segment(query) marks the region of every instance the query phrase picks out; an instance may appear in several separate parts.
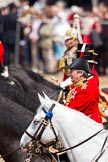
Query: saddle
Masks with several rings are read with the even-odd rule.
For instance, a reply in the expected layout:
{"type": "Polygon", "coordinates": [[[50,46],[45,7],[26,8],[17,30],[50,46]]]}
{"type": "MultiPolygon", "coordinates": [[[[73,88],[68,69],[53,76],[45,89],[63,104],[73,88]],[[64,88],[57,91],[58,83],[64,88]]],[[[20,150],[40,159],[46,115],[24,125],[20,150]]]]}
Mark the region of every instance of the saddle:
{"type": "Polygon", "coordinates": [[[103,122],[103,125],[104,129],[108,130],[108,122],[103,122]]]}
{"type": "Polygon", "coordinates": [[[99,105],[99,109],[101,113],[102,117],[102,120],[105,125],[105,127],[106,127],[108,120],[108,88],[104,88],[100,90],[100,96],[99,105]]]}

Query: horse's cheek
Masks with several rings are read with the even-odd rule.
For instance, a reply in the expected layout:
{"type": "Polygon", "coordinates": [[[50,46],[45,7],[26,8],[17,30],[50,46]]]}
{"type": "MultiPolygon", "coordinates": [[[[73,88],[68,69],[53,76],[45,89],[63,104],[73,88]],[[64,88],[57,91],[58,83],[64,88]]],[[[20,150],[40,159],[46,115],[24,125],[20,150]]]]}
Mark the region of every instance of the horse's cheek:
{"type": "Polygon", "coordinates": [[[47,143],[52,141],[55,140],[55,136],[51,129],[46,129],[43,134],[41,138],[41,140],[43,143],[47,143]]]}

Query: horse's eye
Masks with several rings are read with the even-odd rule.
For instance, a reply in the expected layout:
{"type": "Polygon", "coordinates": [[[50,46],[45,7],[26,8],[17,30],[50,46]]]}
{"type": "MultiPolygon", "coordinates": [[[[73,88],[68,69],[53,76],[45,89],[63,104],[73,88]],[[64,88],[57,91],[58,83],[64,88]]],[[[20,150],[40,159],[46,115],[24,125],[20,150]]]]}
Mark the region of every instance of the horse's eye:
{"type": "Polygon", "coordinates": [[[38,124],[39,121],[34,120],[34,124],[38,124]]]}

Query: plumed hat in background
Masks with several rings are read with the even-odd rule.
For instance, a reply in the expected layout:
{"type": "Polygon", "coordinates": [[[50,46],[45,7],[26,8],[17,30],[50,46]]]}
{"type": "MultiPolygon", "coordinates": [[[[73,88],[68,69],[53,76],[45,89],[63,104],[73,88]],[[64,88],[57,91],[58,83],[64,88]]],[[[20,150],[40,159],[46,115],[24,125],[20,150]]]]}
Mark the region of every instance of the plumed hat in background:
{"type": "Polygon", "coordinates": [[[97,62],[95,60],[95,56],[97,55],[99,55],[95,53],[94,50],[93,44],[87,44],[83,43],[85,44],[78,44],[77,53],[76,52],[77,58],[81,57],[79,58],[84,58],[90,63],[97,64],[97,62]]]}

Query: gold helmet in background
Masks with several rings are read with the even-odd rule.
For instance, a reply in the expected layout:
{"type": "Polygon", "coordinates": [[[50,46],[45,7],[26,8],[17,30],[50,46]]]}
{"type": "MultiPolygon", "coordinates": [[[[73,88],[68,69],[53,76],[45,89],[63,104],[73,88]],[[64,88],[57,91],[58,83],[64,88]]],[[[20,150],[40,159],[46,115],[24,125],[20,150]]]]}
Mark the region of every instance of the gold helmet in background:
{"type": "Polygon", "coordinates": [[[70,39],[74,39],[72,40],[78,39],[79,41],[79,43],[83,43],[83,42],[80,29],[80,19],[79,21],[80,18],[78,14],[75,14],[74,17],[73,23],[73,27],[70,27],[67,31],[65,35],[65,39],[64,37],[65,40],[70,39]]]}
{"type": "Polygon", "coordinates": [[[77,29],[70,27],[72,28],[70,28],[66,31],[65,38],[64,39],[66,40],[71,39],[75,39],[73,40],[78,39],[78,33],[77,29]]]}

